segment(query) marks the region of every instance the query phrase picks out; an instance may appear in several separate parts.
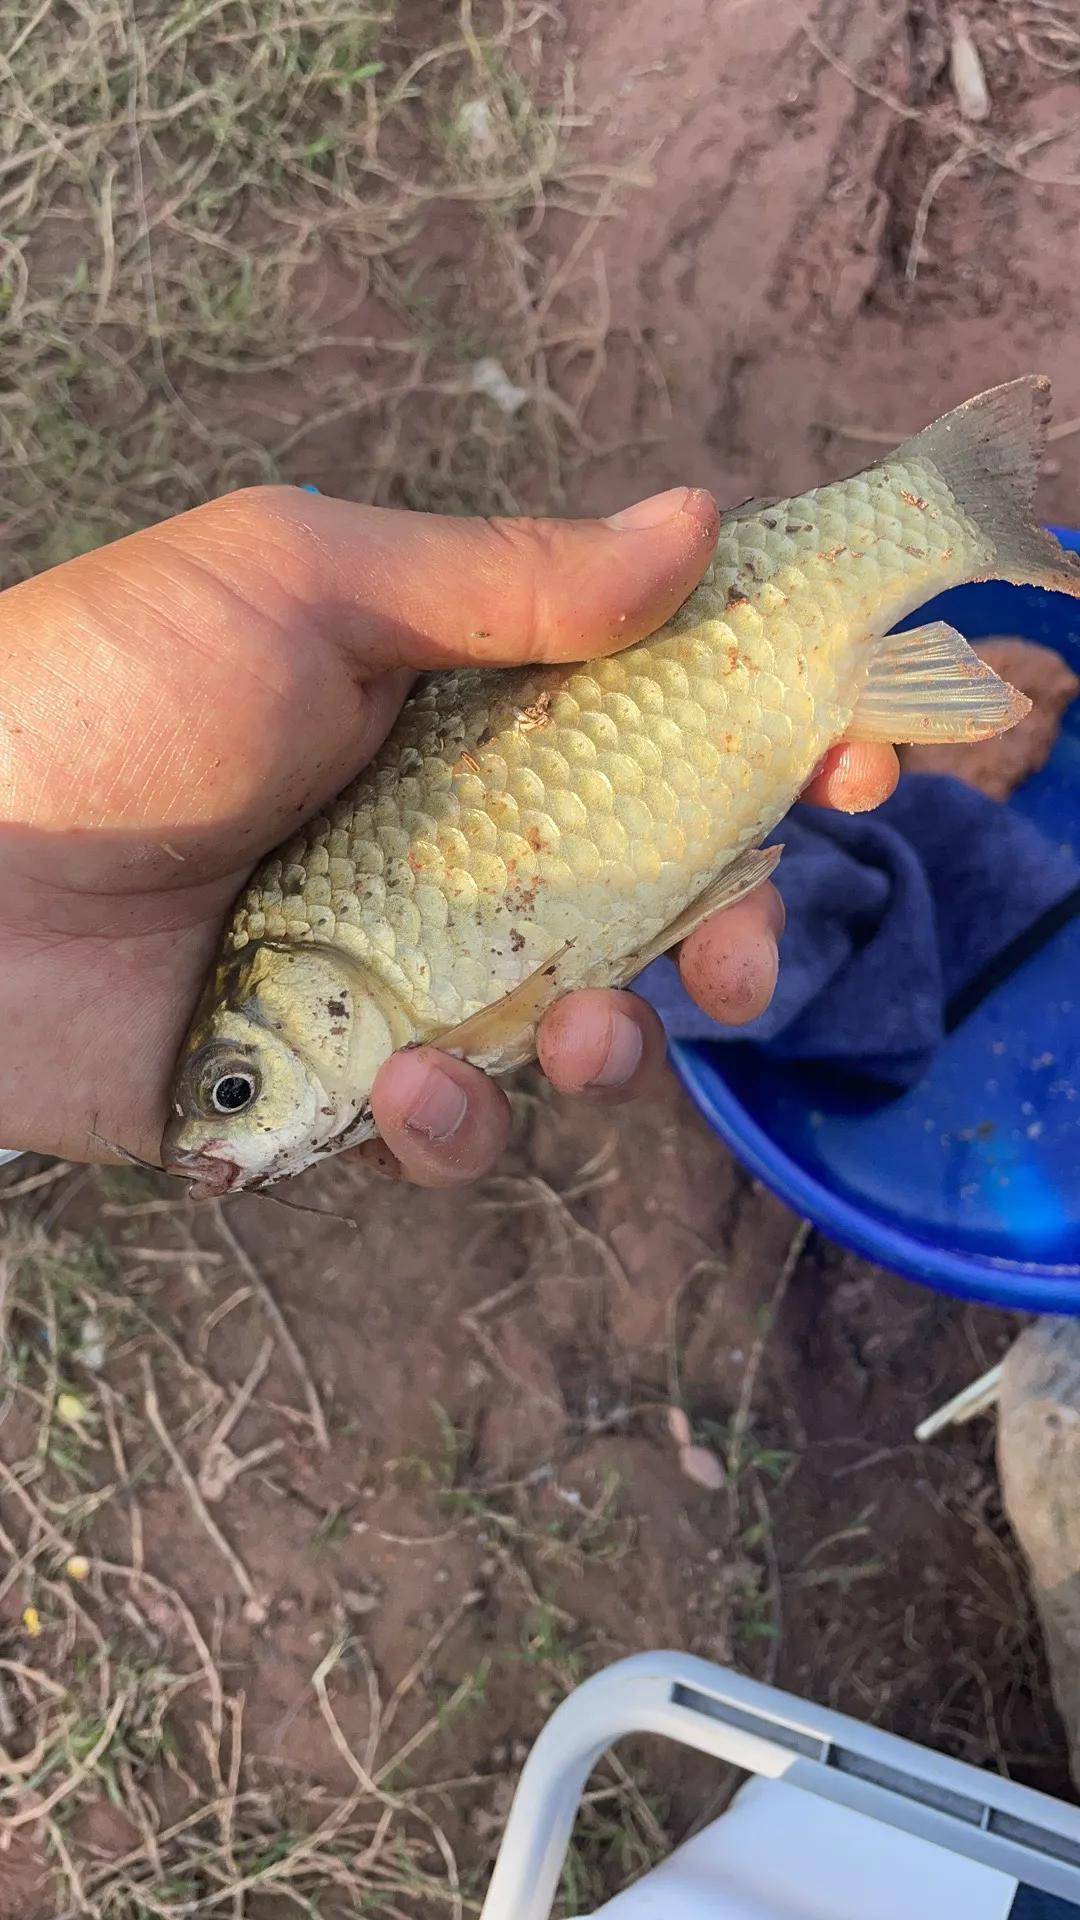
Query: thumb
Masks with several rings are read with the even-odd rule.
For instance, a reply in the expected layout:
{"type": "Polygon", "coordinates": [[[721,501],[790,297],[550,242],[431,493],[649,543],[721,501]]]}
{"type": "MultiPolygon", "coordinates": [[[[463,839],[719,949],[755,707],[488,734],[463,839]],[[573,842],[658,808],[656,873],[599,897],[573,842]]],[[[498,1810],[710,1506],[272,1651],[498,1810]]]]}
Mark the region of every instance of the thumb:
{"type": "Polygon", "coordinates": [[[364,677],[398,667],[422,671],[449,665],[504,665],[591,659],[646,637],[663,624],[699,582],[715,544],[719,514],[708,492],[684,487],[660,494],[601,521],[457,518],[356,505],[289,488],[262,488],[234,494],[156,530],[159,536],[183,527],[214,571],[247,596],[257,580],[262,604],[275,599],[295,623],[297,614],[351,654],[364,677]]]}

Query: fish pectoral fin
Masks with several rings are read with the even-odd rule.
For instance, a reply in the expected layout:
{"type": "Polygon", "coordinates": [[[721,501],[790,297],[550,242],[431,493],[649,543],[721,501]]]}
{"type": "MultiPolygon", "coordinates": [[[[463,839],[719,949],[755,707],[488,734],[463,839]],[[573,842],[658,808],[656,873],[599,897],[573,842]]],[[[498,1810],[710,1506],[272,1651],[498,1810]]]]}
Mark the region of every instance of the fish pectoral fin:
{"type": "Polygon", "coordinates": [[[684,940],[709,917],[738,903],[765,882],[777,868],[783,851],[781,845],[762,849],[752,849],[743,854],[706,885],[705,889],[667,926],[643,947],[627,957],[611,982],[612,986],[625,986],[656,959],[684,940]]]}
{"type": "Polygon", "coordinates": [[[998,677],[957,630],[943,622],[934,622],[919,628],[885,636],[872,665],[845,736],[852,740],[915,744],[922,742],[961,743],[984,739],[1006,732],[1027,714],[1032,702],[998,677]]]}
{"type": "Polygon", "coordinates": [[[564,972],[575,945],[571,940],[505,996],[454,1027],[425,1036],[424,1042],[483,1068],[504,1072],[529,1063],[535,1056],[535,1031],[546,1010],[570,988],[564,972]]]}

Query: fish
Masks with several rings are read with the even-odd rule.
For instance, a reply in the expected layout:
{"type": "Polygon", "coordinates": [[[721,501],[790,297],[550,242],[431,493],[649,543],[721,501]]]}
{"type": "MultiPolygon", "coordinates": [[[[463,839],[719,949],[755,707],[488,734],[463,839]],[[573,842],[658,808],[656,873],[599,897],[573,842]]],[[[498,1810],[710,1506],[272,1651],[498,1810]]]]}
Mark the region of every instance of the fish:
{"type": "Polygon", "coordinates": [[[780,858],[772,836],[829,748],[844,739],[915,743],[985,740],[1013,726],[1030,706],[939,619],[900,633],[895,628],[944,589],[991,578],[1080,595],[1080,566],[1036,520],[1032,504],[1051,403],[1049,381],[1033,375],[976,396],[859,474],[786,499],[753,500],[722,515],[716,546],[701,582],[659,632],[611,657],[574,665],[436,671],[417,683],[380,751],[343,793],[257,868],[237,901],[176,1065],[161,1161],[207,1195],[269,1186],[377,1133],[369,1099],[377,1072],[394,1050],[428,1042],[497,1075],[533,1060],[538,1022],[559,997],[579,987],[625,985],[708,916],[759,887],[780,858]]]}

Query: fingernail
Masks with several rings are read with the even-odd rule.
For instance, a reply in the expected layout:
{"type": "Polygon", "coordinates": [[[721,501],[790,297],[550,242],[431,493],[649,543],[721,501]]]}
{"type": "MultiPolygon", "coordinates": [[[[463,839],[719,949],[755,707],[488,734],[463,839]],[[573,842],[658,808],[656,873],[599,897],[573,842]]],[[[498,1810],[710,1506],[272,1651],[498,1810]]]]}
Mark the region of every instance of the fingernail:
{"type": "Polygon", "coordinates": [[[684,486],[667,490],[636,503],[608,517],[605,524],[616,531],[642,531],[659,526],[674,518],[685,505],[690,495],[691,488],[684,486]]]}
{"type": "Polygon", "coordinates": [[[610,1019],[607,1050],[600,1068],[588,1083],[589,1087],[616,1088],[625,1085],[639,1066],[643,1051],[643,1035],[637,1023],[622,1013],[614,1012],[610,1019]]]}
{"type": "Polygon", "coordinates": [[[465,1118],[468,1106],[466,1094],[453,1078],[436,1067],[429,1067],[422,1093],[406,1119],[407,1128],[433,1142],[443,1141],[455,1133],[465,1118]]]}

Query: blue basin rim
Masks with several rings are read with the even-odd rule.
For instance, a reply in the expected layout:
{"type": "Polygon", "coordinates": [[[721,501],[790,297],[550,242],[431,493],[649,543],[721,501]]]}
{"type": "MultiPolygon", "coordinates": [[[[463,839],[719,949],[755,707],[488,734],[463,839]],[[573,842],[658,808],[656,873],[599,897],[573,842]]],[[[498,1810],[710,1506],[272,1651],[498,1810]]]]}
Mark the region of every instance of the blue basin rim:
{"type": "MultiPolygon", "coordinates": [[[[970,1252],[925,1239],[827,1185],[778,1144],[727,1083],[720,1064],[721,1051],[696,1043],[673,1042],[670,1052],[679,1080],[705,1119],[747,1169],[791,1208],[837,1242],[861,1256],[907,1277],[959,1298],[1001,1308],[1039,1313],[1080,1314],[1080,1266],[1053,1267],[970,1252]]],[[[1053,528],[1063,545],[1080,552],[1080,532],[1053,528]]]]}

